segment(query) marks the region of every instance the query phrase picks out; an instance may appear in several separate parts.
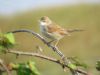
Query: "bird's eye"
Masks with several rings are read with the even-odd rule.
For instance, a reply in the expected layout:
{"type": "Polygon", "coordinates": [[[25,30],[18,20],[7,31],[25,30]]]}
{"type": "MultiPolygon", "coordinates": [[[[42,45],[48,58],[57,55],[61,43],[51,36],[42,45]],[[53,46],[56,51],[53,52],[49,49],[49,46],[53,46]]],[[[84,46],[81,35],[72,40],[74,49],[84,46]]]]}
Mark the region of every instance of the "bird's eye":
{"type": "Polygon", "coordinates": [[[46,22],[44,19],[43,22],[46,22]]]}
{"type": "Polygon", "coordinates": [[[41,20],[44,20],[46,18],[42,17],[41,20]]]}

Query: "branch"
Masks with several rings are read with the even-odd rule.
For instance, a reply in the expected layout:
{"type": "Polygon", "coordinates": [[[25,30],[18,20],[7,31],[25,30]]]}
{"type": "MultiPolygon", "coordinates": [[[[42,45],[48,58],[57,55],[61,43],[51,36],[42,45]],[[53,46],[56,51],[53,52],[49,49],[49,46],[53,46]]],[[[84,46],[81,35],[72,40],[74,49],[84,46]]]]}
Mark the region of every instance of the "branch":
{"type": "Polygon", "coordinates": [[[51,61],[56,63],[60,63],[61,64],[58,60],[50,57],[48,57],[44,55],[42,55],[38,53],[26,52],[19,51],[11,50],[10,50],[6,53],[10,53],[18,55],[22,55],[33,56],[37,57],[51,61]]]}
{"type": "Polygon", "coordinates": [[[4,63],[3,60],[0,59],[0,65],[3,67],[2,69],[0,69],[0,73],[2,75],[2,72],[4,72],[4,70],[7,72],[8,75],[11,75],[10,71],[9,70],[4,63]],[[4,68],[4,69],[3,69],[4,68]]]}
{"type": "MultiPolygon", "coordinates": [[[[25,32],[30,33],[35,36],[42,41],[55,52],[58,54],[60,54],[58,55],[62,58],[63,62],[64,63],[62,63],[56,59],[45,56],[35,53],[22,52],[14,51],[9,51],[9,53],[11,53],[19,55],[26,55],[39,57],[45,59],[59,64],[65,68],[65,67],[69,68],[72,74],[73,75],[80,75],[77,73],[81,73],[85,75],[89,75],[85,72],[81,71],[77,69],[78,70],[73,70],[71,67],[67,66],[71,63],[59,49],[51,44],[48,43],[42,36],[37,33],[36,33],[33,31],[25,29],[20,29],[22,30],[9,31],[12,33],[25,32]]],[[[9,33],[9,32],[8,31],[8,33],[9,33]]]]}
{"type": "MultiPolygon", "coordinates": [[[[48,47],[52,48],[52,50],[56,52],[62,57],[64,57],[64,54],[56,47],[50,44],[39,34],[33,31],[25,29],[20,29],[22,30],[9,31],[12,33],[25,32],[30,33],[38,38],[45,43],[48,47]]],[[[9,32],[8,31],[8,33],[9,33],[9,32]]]]}
{"type": "MultiPolygon", "coordinates": [[[[20,55],[33,56],[41,58],[47,60],[51,61],[58,64],[62,66],[62,67],[65,66],[68,68],[70,67],[66,64],[65,64],[59,60],[54,58],[43,55],[38,53],[26,52],[18,51],[12,50],[8,50],[8,53],[17,54],[15,55],[20,55]]],[[[88,73],[87,72],[80,69],[79,69],[75,70],[75,71],[84,75],[88,75],[88,73]]]]}
{"type": "MultiPolygon", "coordinates": [[[[10,31],[11,33],[15,33],[24,32],[30,33],[35,36],[39,39],[45,43],[43,44],[45,44],[49,47],[55,52],[58,54],[59,54],[59,55],[61,58],[65,63],[66,64],[67,64],[71,63],[60,50],[56,47],[51,44],[50,44],[39,34],[33,31],[25,29],[21,29],[21,30],[10,31]]],[[[69,67],[72,73],[73,74],[74,70],[69,67]],[[72,72],[72,71],[73,71],[73,72],[72,72]]],[[[8,33],[9,33],[9,32],[8,31],[8,33]]],[[[77,75],[78,75],[78,74],[77,73],[77,75]]]]}

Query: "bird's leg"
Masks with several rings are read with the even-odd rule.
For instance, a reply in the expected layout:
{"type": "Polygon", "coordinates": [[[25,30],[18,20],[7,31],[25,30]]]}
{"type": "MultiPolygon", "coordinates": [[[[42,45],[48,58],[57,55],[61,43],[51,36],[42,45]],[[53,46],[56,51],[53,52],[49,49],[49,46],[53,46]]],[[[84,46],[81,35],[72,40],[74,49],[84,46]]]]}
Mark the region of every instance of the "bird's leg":
{"type": "Polygon", "coordinates": [[[47,42],[47,44],[51,44],[54,40],[50,40],[52,41],[47,42]]]}
{"type": "Polygon", "coordinates": [[[57,47],[57,46],[59,42],[59,40],[57,40],[54,46],[57,47]]]}
{"type": "Polygon", "coordinates": [[[54,47],[55,45],[56,49],[59,42],[59,40],[54,41],[56,40],[52,40],[46,43],[49,44],[54,43],[54,47]]]}

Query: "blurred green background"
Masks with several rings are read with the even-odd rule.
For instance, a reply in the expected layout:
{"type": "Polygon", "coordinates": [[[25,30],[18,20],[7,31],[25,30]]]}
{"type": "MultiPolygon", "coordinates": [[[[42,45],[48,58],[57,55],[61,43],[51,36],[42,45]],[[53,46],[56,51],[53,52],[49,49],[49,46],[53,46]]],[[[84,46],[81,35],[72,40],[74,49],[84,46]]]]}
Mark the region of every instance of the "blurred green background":
{"type": "MultiPolygon", "coordinates": [[[[3,33],[14,30],[21,29],[29,29],[41,34],[39,30],[38,20],[43,16],[47,16],[49,17],[55,22],[65,28],[73,28],[71,29],[78,28],[83,29],[86,31],[74,33],[70,34],[73,35],[69,37],[65,36],[62,40],[61,39],[58,45],[59,49],[68,57],[75,56],[79,57],[81,60],[88,64],[89,68],[89,72],[90,70],[95,75],[99,75],[99,74],[95,69],[95,64],[98,59],[100,59],[100,21],[100,5],[98,4],[81,4],[81,5],[63,6],[54,7],[45,9],[44,8],[36,9],[38,10],[33,10],[22,13],[17,13],[14,15],[9,16],[9,17],[1,15],[0,18],[0,29],[3,33]]],[[[20,58],[16,59],[15,55],[11,54],[2,54],[1,56],[0,54],[0,58],[5,59],[3,60],[7,62],[5,63],[14,62],[24,62],[30,60],[34,60],[36,63],[36,65],[42,75],[70,75],[70,73],[68,72],[64,72],[62,68],[59,65],[52,62],[48,61],[33,57],[25,56],[20,56],[18,57],[20,58]]],[[[36,46],[38,45],[42,47],[44,51],[43,52],[42,54],[60,59],[60,57],[49,48],[41,42],[42,41],[38,39],[30,34],[24,33],[19,33],[15,34],[16,41],[16,45],[15,50],[24,51],[35,52],[36,50],[36,46]]]]}

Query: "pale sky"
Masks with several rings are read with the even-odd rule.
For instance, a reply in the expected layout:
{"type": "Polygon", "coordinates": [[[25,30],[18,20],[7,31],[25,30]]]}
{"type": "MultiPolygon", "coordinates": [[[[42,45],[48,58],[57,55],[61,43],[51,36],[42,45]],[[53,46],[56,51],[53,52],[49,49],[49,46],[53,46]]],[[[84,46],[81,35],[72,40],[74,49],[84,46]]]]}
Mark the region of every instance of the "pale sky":
{"type": "Polygon", "coordinates": [[[69,5],[83,3],[100,3],[100,0],[0,0],[0,14],[4,13],[2,14],[8,14],[13,13],[17,11],[21,11],[31,9],[37,9],[39,7],[44,7],[47,6],[45,7],[49,6],[53,6],[56,5],[54,6],[61,5],[69,5]]]}

